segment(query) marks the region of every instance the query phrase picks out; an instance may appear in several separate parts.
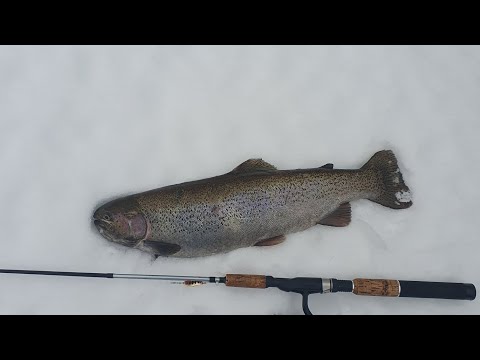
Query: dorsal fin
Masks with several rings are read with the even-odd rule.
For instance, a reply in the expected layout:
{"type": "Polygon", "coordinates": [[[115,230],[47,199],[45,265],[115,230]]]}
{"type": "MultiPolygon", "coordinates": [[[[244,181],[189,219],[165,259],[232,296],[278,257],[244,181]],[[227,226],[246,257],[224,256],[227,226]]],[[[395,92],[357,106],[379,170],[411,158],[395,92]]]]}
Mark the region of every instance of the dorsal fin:
{"type": "Polygon", "coordinates": [[[237,166],[236,168],[231,171],[231,173],[242,173],[246,172],[265,171],[272,171],[277,170],[277,168],[261,159],[250,159],[246,161],[237,166]]]}

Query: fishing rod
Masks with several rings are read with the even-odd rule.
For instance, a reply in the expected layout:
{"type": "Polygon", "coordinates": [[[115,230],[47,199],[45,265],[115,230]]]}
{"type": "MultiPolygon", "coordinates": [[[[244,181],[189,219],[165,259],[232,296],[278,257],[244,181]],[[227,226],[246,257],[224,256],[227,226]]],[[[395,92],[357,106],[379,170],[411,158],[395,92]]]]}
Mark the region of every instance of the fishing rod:
{"type": "Polygon", "coordinates": [[[0,269],[0,273],[34,275],[66,276],[95,278],[160,280],[192,286],[210,283],[223,284],[230,287],[253,288],[263,289],[275,287],[283,291],[302,294],[302,305],[305,315],[312,315],[308,305],[308,296],[312,294],[347,292],[359,295],[393,297],[426,298],[460,300],[474,300],[476,296],[476,289],[473,284],[467,283],[433,282],[358,278],[353,280],[341,280],[330,278],[299,277],[295,278],[278,278],[263,275],[229,274],[223,277],[210,277],[188,276],[133,274],[100,273],[23,270],[0,269]]]}

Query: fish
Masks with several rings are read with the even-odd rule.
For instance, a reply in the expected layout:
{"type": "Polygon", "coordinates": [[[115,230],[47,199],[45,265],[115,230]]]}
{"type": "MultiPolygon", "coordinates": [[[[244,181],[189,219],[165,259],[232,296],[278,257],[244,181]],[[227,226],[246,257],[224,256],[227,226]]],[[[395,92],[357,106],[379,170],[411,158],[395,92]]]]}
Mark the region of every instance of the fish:
{"type": "Polygon", "coordinates": [[[274,246],[283,243],[287,235],[305,230],[318,224],[336,227],[346,227],[351,221],[351,201],[366,199],[392,209],[407,209],[413,204],[410,190],[405,183],[396,158],[392,150],[383,150],[376,153],[360,169],[334,169],[331,163],[315,168],[287,170],[281,170],[261,159],[249,159],[225,174],[205,179],[167,186],[119,198],[108,202],[94,211],[93,218],[94,225],[105,239],[118,244],[150,253],[156,257],[174,257],[193,258],[225,253],[241,248],[256,246],[274,246]]]}

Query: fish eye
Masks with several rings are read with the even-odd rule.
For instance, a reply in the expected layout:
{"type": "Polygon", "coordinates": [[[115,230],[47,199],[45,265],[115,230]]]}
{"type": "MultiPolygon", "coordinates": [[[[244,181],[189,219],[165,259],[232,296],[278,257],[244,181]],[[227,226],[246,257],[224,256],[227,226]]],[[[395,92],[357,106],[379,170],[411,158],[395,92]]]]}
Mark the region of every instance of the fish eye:
{"type": "Polygon", "coordinates": [[[104,220],[109,221],[111,219],[110,215],[106,214],[103,216],[103,218],[104,220]]]}

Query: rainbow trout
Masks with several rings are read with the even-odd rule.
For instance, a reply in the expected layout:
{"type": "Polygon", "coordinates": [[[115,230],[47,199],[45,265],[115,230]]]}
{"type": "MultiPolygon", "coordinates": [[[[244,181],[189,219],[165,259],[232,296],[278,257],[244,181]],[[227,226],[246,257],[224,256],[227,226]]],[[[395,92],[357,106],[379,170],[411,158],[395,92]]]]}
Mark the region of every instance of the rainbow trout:
{"type": "Polygon", "coordinates": [[[226,174],[206,179],[169,186],[121,198],[107,203],[96,210],[93,217],[95,226],[106,239],[125,246],[142,250],[157,256],[196,257],[228,252],[242,247],[275,245],[285,240],[285,235],[307,229],[317,224],[342,227],[350,224],[351,210],[349,202],[359,199],[367,199],[393,209],[403,209],[412,206],[410,192],[404,181],[392,151],[385,150],[376,153],[362,168],[353,170],[333,169],[331,163],[318,168],[290,170],[279,170],[260,159],[249,159],[226,174]]]}

